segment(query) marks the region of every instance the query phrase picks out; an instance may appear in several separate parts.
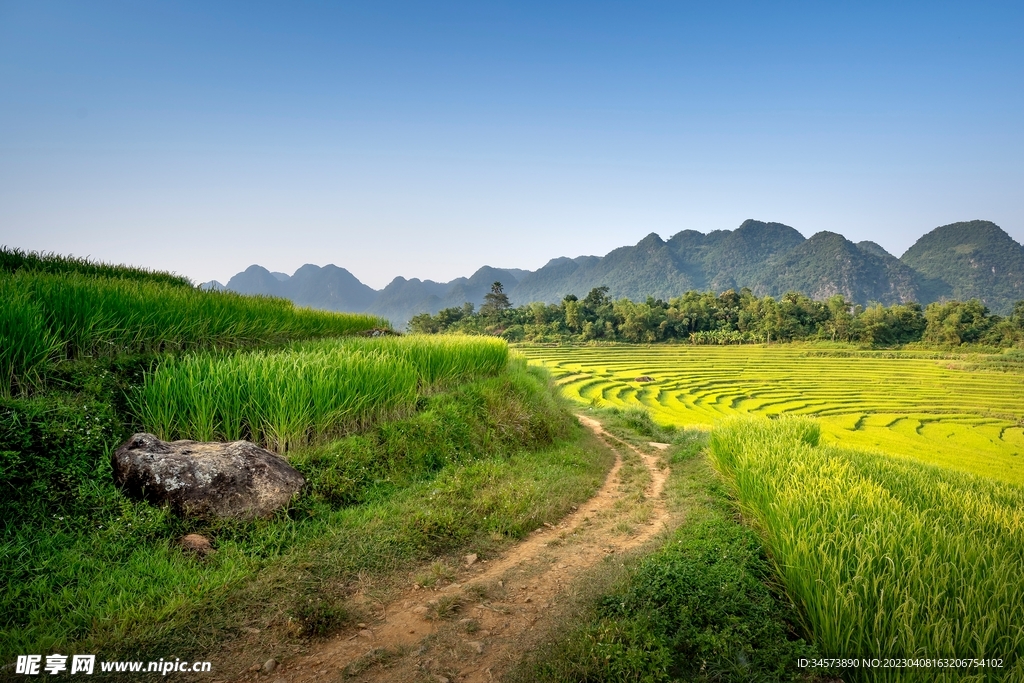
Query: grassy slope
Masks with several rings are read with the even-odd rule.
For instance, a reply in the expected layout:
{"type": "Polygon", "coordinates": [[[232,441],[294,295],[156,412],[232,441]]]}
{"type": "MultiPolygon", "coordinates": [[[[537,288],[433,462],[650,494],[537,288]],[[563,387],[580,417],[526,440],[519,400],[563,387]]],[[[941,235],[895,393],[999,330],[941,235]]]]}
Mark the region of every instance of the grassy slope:
{"type": "Polygon", "coordinates": [[[1024,482],[1024,384],[1017,368],[1010,363],[1007,373],[972,370],[958,360],[923,351],[881,352],[826,350],[810,345],[727,347],[661,346],[657,347],[611,346],[580,348],[523,348],[522,353],[551,370],[567,395],[581,403],[623,407],[640,403],[660,422],[681,425],[712,425],[723,417],[746,414],[778,415],[783,414],[819,416],[826,439],[845,445],[872,448],[1012,482],[1024,482]],[[633,380],[642,374],[657,380],[643,385],[633,380]]]}
{"type": "Polygon", "coordinates": [[[31,252],[0,245],[0,273],[32,272],[39,273],[60,274],[75,273],[89,276],[150,282],[192,289],[193,285],[191,279],[171,273],[136,267],[98,262],[87,259],[50,253],[31,252]]]}
{"type": "MultiPolygon", "coordinates": [[[[450,353],[439,340],[368,340],[347,342],[364,348],[386,346],[416,368],[414,405],[358,423],[361,433],[288,453],[311,484],[303,497],[273,518],[245,524],[177,519],[165,511],[125,499],[111,483],[109,453],[138,427],[138,389],[154,366],[175,352],[258,346],[356,332],[380,324],[377,318],[298,310],[286,301],[202,292],[163,274],[58,257],[38,257],[2,252],[0,340],[34,342],[15,349],[4,343],[0,371],[0,582],[0,663],[24,652],[93,651],[108,657],[157,657],[215,650],[249,619],[286,646],[329,631],[345,620],[344,593],[355,576],[389,575],[430,555],[472,547],[482,553],[560,515],[594,491],[610,464],[610,454],[586,440],[564,406],[551,396],[544,376],[518,362],[507,364],[504,343],[481,339],[477,346],[501,346],[500,353],[450,353]],[[218,552],[203,561],[183,554],[174,541],[189,531],[212,537],[218,552]]],[[[327,352],[338,342],[319,343],[327,352]]]]}
{"type": "Polygon", "coordinates": [[[280,343],[291,340],[351,334],[386,325],[386,321],[371,315],[341,314],[297,308],[288,300],[198,290],[137,273],[138,277],[105,276],[73,270],[50,272],[22,269],[12,273],[0,271],[0,371],[0,396],[39,390],[54,362],[91,357],[113,357],[125,354],[189,351],[204,348],[249,347],[280,343]]]}
{"type": "Polygon", "coordinates": [[[3,594],[0,660],[25,652],[76,650],[154,658],[215,650],[247,623],[268,631],[282,648],[297,643],[304,636],[324,633],[344,622],[344,587],[358,574],[391,573],[434,554],[470,548],[482,553],[560,516],[597,489],[611,460],[607,452],[586,446],[569,413],[549,393],[543,378],[515,363],[508,372],[431,396],[415,415],[295,456],[297,465],[310,478],[310,493],[287,512],[268,520],[244,525],[177,520],[163,511],[123,499],[110,484],[96,484],[88,494],[88,514],[60,515],[11,530],[5,538],[0,572],[11,589],[3,594]],[[203,563],[189,558],[174,547],[174,539],[191,531],[212,536],[218,552],[203,563]]]}

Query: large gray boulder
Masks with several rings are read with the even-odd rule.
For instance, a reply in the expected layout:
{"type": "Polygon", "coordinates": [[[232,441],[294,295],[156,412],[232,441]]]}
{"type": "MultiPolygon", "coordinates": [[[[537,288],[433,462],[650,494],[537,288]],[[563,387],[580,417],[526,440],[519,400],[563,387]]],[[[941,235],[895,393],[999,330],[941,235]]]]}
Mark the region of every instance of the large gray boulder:
{"type": "Polygon", "coordinates": [[[116,450],[112,458],[115,482],[131,497],[161,506],[166,505],[179,515],[192,517],[249,519],[268,516],[288,503],[305,483],[305,478],[282,458],[247,441],[205,443],[185,440],[166,442],[149,433],[137,433],[116,450]]]}

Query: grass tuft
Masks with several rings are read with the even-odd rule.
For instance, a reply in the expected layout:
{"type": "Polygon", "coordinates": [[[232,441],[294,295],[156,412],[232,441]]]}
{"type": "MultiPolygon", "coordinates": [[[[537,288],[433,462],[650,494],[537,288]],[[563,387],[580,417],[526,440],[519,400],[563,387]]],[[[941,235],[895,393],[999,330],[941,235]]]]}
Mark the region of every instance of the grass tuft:
{"type": "Polygon", "coordinates": [[[304,636],[314,638],[320,638],[325,637],[339,630],[353,619],[345,608],[331,600],[319,596],[309,598],[306,603],[302,603],[296,608],[294,617],[300,625],[304,636]]]}
{"type": "Polygon", "coordinates": [[[428,613],[428,617],[433,620],[449,620],[458,614],[464,606],[463,599],[457,595],[445,595],[435,600],[428,602],[429,609],[428,613]]]}

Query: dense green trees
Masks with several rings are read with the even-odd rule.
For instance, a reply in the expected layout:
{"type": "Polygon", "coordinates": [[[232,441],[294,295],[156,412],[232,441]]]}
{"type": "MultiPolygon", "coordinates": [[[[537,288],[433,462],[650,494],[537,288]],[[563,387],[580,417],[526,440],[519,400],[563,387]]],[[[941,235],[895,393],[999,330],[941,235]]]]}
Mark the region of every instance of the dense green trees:
{"type": "Polygon", "coordinates": [[[583,299],[568,294],[558,305],[536,302],[515,308],[509,306],[497,282],[479,312],[475,313],[471,304],[441,310],[437,315],[421,314],[408,323],[411,331],[430,333],[449,331],[499,335],[511,341],[585,341],[598,340],[650,343],[677,340],[698,344],[764,343],[814,339],[888,346],[920,341],[943,345],[982,343],[1000,346],[1024,345],[1024,301],[1017,304],[1012,315],[1005,319],[990,313],[978,300],[932,303],[926,309],[916,303],[858,306],[837,294],[822,302],[792,291],[779,298],[755,296],[750,289],[729,290],[720,294],[692,291],[666,301],[649,297],[641,303],[627,299],[611,300],[608,287],[596,287],[583,299]]]}

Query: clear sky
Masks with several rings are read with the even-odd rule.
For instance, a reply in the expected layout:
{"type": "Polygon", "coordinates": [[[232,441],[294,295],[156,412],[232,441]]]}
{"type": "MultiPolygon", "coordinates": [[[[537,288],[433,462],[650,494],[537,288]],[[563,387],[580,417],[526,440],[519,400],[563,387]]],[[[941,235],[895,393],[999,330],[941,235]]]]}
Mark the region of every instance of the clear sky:
{"type": "Polygon", "coordinates": [[[991,220],[1024,243],[1024,3],[864,2],[467,3],[315,2],[0,2],[0,243],[176,271],[197,280],[226,279],[254,262],[289,274],[304,263],[336,263],[377,289],[397,275],[444,280],[471,273],[481,265],[536,269],[552,257],[603,253],[656,232],[666,239],[680,230],[734,229],[747,217],[789,224],[808,236],[823,229],[878,242],[897,256],[934,226],[977,218],[991,220]]]}

